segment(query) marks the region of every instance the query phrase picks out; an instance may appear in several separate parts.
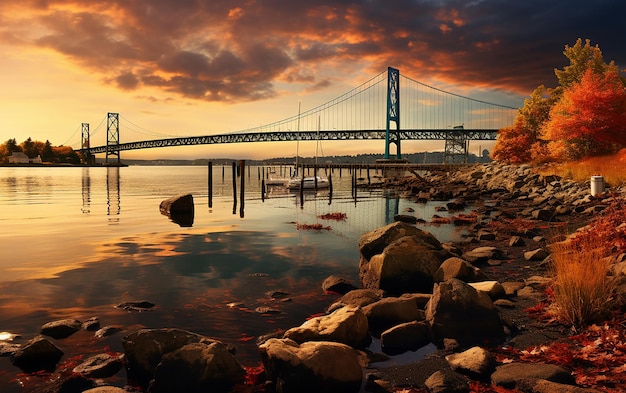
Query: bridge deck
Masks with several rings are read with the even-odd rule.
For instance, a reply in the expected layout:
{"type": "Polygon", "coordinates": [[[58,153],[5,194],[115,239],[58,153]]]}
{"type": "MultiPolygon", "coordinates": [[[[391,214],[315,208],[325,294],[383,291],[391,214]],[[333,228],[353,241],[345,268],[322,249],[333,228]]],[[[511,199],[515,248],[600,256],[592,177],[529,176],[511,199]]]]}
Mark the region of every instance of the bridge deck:
{"type": "MultiPolygon", "coordinates": [[[[92,147],[83,150],[93,154],[126,150],[179,146],[214,144],[233,143],[264,142],[309,141],[319,140],[323,141],[342,140],[378,140],[386,138],[386,130],[343,130],[334,130],[330,131],[296,131],[262,132],[219,134],[193,137],[182,137],[121,143],[115,145],[92,147]]],[[[410,130],[392,131],[395,135],[397,131],[401,140],[446,140],[452,137],[470,140],[495,140],[498,130],[488,129],[460,129],[437,130],[410,130]]]]}

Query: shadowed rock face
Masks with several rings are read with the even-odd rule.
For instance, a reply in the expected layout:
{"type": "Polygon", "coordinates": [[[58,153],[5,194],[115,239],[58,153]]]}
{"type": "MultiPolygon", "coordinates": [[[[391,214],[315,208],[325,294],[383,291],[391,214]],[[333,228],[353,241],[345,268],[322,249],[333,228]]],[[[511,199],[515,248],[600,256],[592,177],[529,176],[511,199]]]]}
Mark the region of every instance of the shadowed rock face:
{"type": "Polygon", "coordinates": [[[53,370],[63,355],[64,353],[51,342],[43,337],[39,336],[31,340],[18,350],[13,353],[11,357],[11,363],[26,372],[34,372],[44,370],[53,370]]]}
{"type": "Polygon", "coordinates": [[[182,227],[192,227],[194,220],[194,202],[192,194],[182,194],[166,199],[161,202],[159,207],[161,214],[168,216],[172,221],[178,224],[182,227]]]}
{"type": "Polygon", "coordinates": [[[359,392],[363,377],[362,370],[355,350],[344,344],[323,341],[307,342],[299,344],[289,339],[270,339],[258,347],[269,379],[273,381],[277,392],[282,393],[316,393],[320,392],[339,393],[359,392]]]}
{"type": "Polygon", "coordinates": [[[461,345],[465,346],[501,343],[504,339],[504,328],[497,312],[488,294],[477,290],[462,281],[453,278],[445,282],[435,285],[432,298],[427,305],[425,319],[430,325],[434,340],[439,342],[445,338],[455,338],[461,345]]]}
{"type": "Polygon", "coordinates": [[[362,285],[366,288],[381,289],[392,295],[415,292],[428,292],[432,291],[435,273],[441,264],[448,256],[448,252],[444,250],[438,240],[430,233],[419,229],[414,226],[401,222],[396,222],[363,235],[360,240],[361,261],[359,274],[362,285]]]}

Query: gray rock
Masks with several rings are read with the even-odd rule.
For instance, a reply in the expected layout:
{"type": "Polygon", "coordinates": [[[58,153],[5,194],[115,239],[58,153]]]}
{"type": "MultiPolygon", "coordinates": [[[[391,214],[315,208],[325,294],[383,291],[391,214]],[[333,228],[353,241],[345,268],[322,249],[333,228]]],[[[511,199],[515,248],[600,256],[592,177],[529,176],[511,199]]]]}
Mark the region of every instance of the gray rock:
{"type": "Polygon", "coordinates": [[[469,382],[462,376],[448,369],[444,369],[435,372],[425,381],[425,385],[431,393],[466,393],[470,391],[469,382]]]}
{"type": "Polygon", "coordinates": [[[490,231],[483,229],[482,229],[478,231],[477,236],[478,240],[485,241],[497,240],[496,239],[496,234],[490,231]]]}
{"type": "Polygon", "coordinates": [[[407,236],[415,236],[425,243],[436,249],[441,249],[441,244],[433,235],[414,226],[403,222],[396,222],[364,234],[360,237],[359,248],[361,256],[368,260],[374,255],[382,253],[387,246],[395,240],[407,236]]]}
{"type": "Polygon", "coordinates": [[[520,247],[525,245],[525,243],[523,239],[519,236],[512,236],[509,240],[509,246],[514,247],[520,247]]]}
{"type": "Polygon", "coordinates": [[[83,393],[128,393],[128,391],[124,389],[118,387],[110,386],[101,386],[83,391],[83,393]]]}
{"type": "Polygon", "coordinates": [[[330,341],[342,343],[359,348],[365,347],[370,344],[371,340],[369,332],[368,320],[362,310],[356,306],[346,306],[336,310],[331,314],[313,318],[305,322],[300,326],[289,329],[284,334],[284,338],[290,339],[296,342],[301,343],[308,341],[330,341]]]}
{"type": "Polygon", "coordinates": [[[99,329],[100,329],[100,322],[98,318],[96,317],[91,317],[82,323],[82,329],[89,331],[95,331],[99,329]]]}
{"type": "Polygon", "coordinates": [[[0,342],[0,357],[4,357],[12,355],[15,352],[21,348],[21,345],[17,344],[13,344],[4,342],[0,342]]]}
{"type": "Polygon", "coordinates": [[[491,376],[492,384],[510,389],[515,388],[517,382],[524,379],[537,379],[572,385],[576,384],[574,378],[569,371],[561,367],[555,365],[542,363],[510,363],[497,367],[495,372],[491,376]]]}
{"type": "Polygon", "coordinates": [[[495,358],[485,349],[477,346],[469,349],[463,352],[454,354],[447,355],[445,358],[452,369],[456,371],[474,376],[486,376],[495,368],[496,362],[495,358]]]}
{"type": "Polygon", "coordinates": [[[164,200],[161,202],[159,208],[162,214],[166,215],[179,214],[186,214],[190,213],[193,214],[194,210],[194,205],[193,198],[192,194],[181,194],[164,200]]]}
{"type": "Polygon", "coordinates": [[[368,261],[361,257],[359,276],[363,287],[381,289],[393,295],[398,295],[409,292],[431,292],[433,283],[433,276],[445,258],[446,252],[439,246],[436,250],[429,242],[433,235],[427,234],[424,239],[413,236],[405,236],[393,241],[379,254],[373,255],[368,261]]]}
{"type": "Polygon", "coordinates": [[[532,250],[530,251],[524,252],[524,258],[528,261],[541,261],[545,259],[548,255],[548,254],[543,248],[539,248],[539,249],[532,250]]]}
{"type": "Polygon", "coordinates": [[[63,352],[47,339],[41,336],[37,336],[25,344],[11,355],[11,360],[12,364],[26,372],[34,372],[44,370],[53,370],[63,355],[63,352]]]}
{"type": "Polygon", "coordinates": [[[480,282],[475,282],[468,284],[477,290],[487,293],[492,300],[503,298],[506,295],[504,287],[497,281],[484,281],[480,282]]]}
{"type": "Polygon", "coordinates": [[[411,215],[403,214],[398,214],[394,216],[394,220],[397,221],[406,223],[411,224],[416,224],[417,222],[417,217],[411,215]]]}
{"type": "Polygon", "coordinates": [[[523,392],[540,393],[602,393],[602,391],[594,389],[575,386],[543,380],[533,379],[524,379],[517,382],[518,389],[523,392]]]}
{"type": "Polygon", "coordinates": [[[126,361],[127,373],[130,378],[136,381],[141,385],[146,385],[153,377],[156,366],[161,362],[162,357],[166,354],[191,343],[203,343],[210,344],[217,341],[198,334],[180,329],[170,328],[165,329],[143,329],[125,336],[122,340],[126,361]]]}
{"type": "Polygon", "coordinates": [[[155,369],[154,378],[149,387],[150,393],[167,393],[179,391],[190,392],[202,392],[206,391],[217,392],[229,392],[231,387],[244,381],[245,371],[230,352],[225,345],[219,342],[207,343],[200,342],[185,345],[164,355],[160,362],[155,369]]]}
{"type": "Polygon", "coordinates": [[[498,259],[502,258],[503,252],[495,247],[485,246],[487,247],[478,247],[464,253],[462,256],[463,259],[473,264],[478,264],[487,262],[490,259],[498,259]]]}
{"type": "Polygon", "coordinates": [[[275,388],[278,393],[317,393],[321,392],[338,393],[359,393],[363,378],[362,368],[355,350],[344,344],[319,341],[300,344],[288,339],[269,339],[258,347],[268,378],[275,384],[275,388]]]}
{"type": "Polygon", "coordinates": [[[108,353],[104,353],[92,356],[73,369],[73,372],[91,378],[106,378],[114,375],[123,367],[123,354],[113,355],[108,353]]]}
{"type": "Polygon", "coordinates": [[[76,332],[81,329],[82,325],[80,321],[73,319],[64,319],[51,322],[44,324],[41,328],[41,334],[52,337],[56,339],[61,339],[66,338],[70,336],[76,332]]]}
{"type": "Polygon", "coordinates": [[[386,354],[393,355],[416,350],[430,343],[431,342],[429,325],[424,321],[414,321],[397,325],[382,332],[380,339],[382,351],[386,354]]]}
{"type": "Polygon", "coordinates": [[[367,318],[370,330],[376,335],[385,330],[391,327],[401,323],[416,321],[425,319],[423,311],[419,308],[416,300],[409,297],[386,297],[376,302],[363,307],[363,312],[367,318]]]}
{"type": "Polygon", "coordinates": [[[357,289],[349,292],[336,301],[341,304],[350,305],[362,307],[368,304],[374,303],[382,298],[384,294],[384,291],[377,289],[357,289]]]}
{"type": "Polygon", "coordinates": [[[324,280],[322,284],[322,290],[325,292],[332,292],[341,294],[345,294],[357,288],[351,283],[351,281],[343,277],[335,276],[336,275],[331,275],[324,280]]]}
{"type": "Polygon", "coordinates": [[[434,282],[441,282],[446,281],[452,278],[456,278],[465,282],[472,282],[489,280],[489,277],[478,268],[463,259],[457,257],[453,257],[445,260],[434,274],[434,282]]]}
{"type": "Polygon", "coordinates": [[[504,338],[504,328],[492,301],[486,293],[476,290],[467,284],[457,279],[451,279],[445,282],[436,284],[433,295],[426,308],[425,319],[430,324],[433,338],[439,341],[445,338],[455,338],[462,346],[467,346],[488,343],[500,343],[504,338]]]}
{"type": "Polygon", "coordinates": [[[94,334],[95,337],[99,338],[103,338],[117,333],[122,331],[123,330],[121,327],[115,326],[106,326],[97,330],[94,334]]]}

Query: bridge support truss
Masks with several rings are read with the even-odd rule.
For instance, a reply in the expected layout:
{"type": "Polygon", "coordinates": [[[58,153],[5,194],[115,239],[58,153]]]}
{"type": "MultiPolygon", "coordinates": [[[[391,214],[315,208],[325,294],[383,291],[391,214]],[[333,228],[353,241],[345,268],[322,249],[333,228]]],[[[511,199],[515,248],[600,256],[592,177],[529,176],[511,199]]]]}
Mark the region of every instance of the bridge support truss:
{"type": "Polygon", "coordinates": [[[444,154],[444,164],[463,163],[467,163],[467,150],[468,140],[464,130],[464,126],[456,126],[450,131],[446,135],[444,154]]]}
{"type": "Polygon", "coordinates": [[[84,159],[86,164],[90,165],[95,163],[95,156],[89,152],[90,144],[90,134],[89,123],[81,123],[81,147],[83,154],[84,159]]]}
{"type": "Polygon", "coordinates": [[[400,77],[399,70],[394,68],[388,67],[387,94],[387,107],[386,126],[385,149],[384,159],[390,159],[390,144],[396,144],[396,159],[401,159],[400,132],[400,107],[399,84],[400,77]],[[395,130],[391,130],[391,122],[395,122],[395,130]]]}
{"type": "Polygon", "coordinates": [[[112,163],[109,161],[109,157],[117,157],[116,165],[120,163],[119,135],[119,113],[107,113],[107,134],[106,157],[105,161],[107,164],[112,163]]]}

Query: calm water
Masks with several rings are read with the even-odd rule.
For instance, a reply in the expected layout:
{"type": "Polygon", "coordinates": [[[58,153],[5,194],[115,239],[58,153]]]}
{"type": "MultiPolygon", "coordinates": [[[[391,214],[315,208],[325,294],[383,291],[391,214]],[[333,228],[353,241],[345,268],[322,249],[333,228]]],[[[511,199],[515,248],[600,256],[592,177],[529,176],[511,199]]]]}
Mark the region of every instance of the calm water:
{"type": "MultiPolygon", "coordinates": [[[[358,239],[362,233],[392,222],[394,214],[412,208],[416,216],[429,220],[436,206],[419,204],[379,191],[359,191],[356,200],[352,196],[350,174],[333,172],[334,192],[306,193],[304,203],[299,200],[299,194],[271,187],[265,199],[261,199],[259,167],[248,167],[243,175],[246,182],[244,206],[241,210],[240,179],[236,179],[238,205],[233,204],[231,167],[213,169],[213,206],[208,208],[207,167],[134,167],[122,168],[0,168],[0,330],[20,334],[22,343],[36,335],[43,323],[62,318],[85,319],[98,316],[102,324],[121,327],[124,331],[104,339],[94,339],[92,333],[82,332],[55,342],[66,354],[62,360],[67,365],[72,355],[98,353],[106,349],[122,352],[121,337],[140,328],[178,327],[214,337],[238,347],[238,361],[247,366],[258,365],[258,357],[254,343],[255,337],[301,324],[308,316],[321,312],[336,296],[323,294],[320,287],[322,280],[332,274],[340,274],[358,283],[358,239]],[[159,213],[159,205],[162,200],[181,193],[193,193],[196,211],[192,227],[182,227],[159,213]],[[157,305],[153,311],[138,313],[113,308],[119,302],[147,299],[157,305]],[[339,222],[319,219],[320,214],[346,212],[347,220],[339,222]],[[298,230],[296,223],[329,225],[332,230],[298,230]],[[289,293],[291,301],[272,300],[267,293],[279,290],[289,293]],[[281,312],[276,314],[259,314],[256,307],[269,307],[281,312]],[[239,307],[228,307],[233,302],[242,303],[239,307]]],[[[44,377],[16,375],[18,371],[6,357],[0,359],[0,392],[30,391],[47,382],[44,377]]],[[[456,235],[447,227],[426,227],[442,241],[456,235]]],[[[120,373],[113,381],[120,386],[124,386],[124,375],[120,373]]]]}

